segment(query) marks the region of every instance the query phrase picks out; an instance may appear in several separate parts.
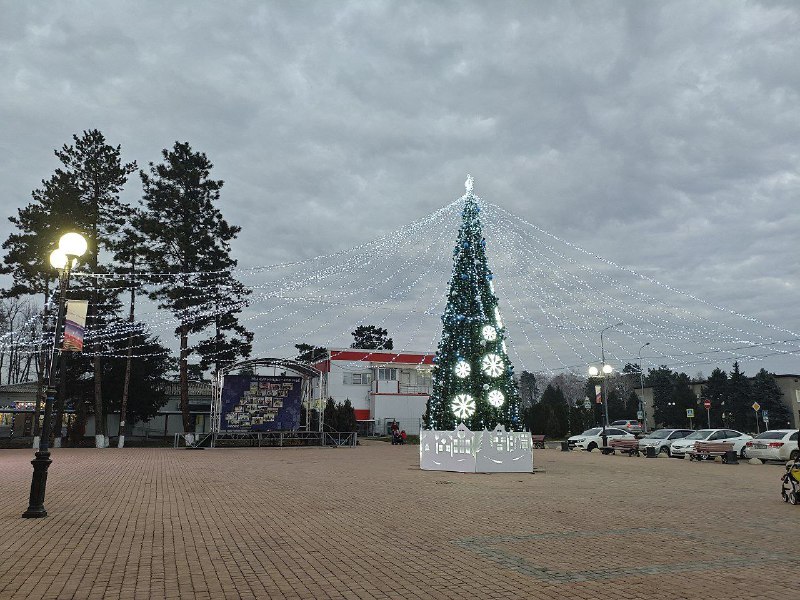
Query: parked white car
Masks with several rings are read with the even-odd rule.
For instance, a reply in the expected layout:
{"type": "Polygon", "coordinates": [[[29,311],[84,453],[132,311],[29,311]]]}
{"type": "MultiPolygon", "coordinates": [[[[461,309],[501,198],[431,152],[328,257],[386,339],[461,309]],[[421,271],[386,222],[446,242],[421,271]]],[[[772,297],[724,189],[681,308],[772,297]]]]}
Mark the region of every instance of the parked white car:
{"type": "Polygon", "coordinates": [[[745,451],[748,458],[757,458],[763,460],[778,460],[782,461],[795,460],[800,456],[800,452],[798,449],[798,429],[782,429],[778,430],[769,430],[758,435],[752,440],[746,443],[745,451]]]}
{"type": "Polygon", "coordinates": [[[645,453],[647,447],[651,447],[655,448],[657,454],[663,453],[671,457],[671,446],[677,440],[682,439],[695,432],[690,429],[661,429],[649,433],[644,437],[640,439],[639,448],[642,453],[645,453]]]}
{"type": "MultiPolygon", "coordinates": [[[[574,447],[592,452],[591,451],[597,448],[603,448],[603,427],[595,427],[577,435],[568,438],[568,443],[570,448],[574,447]]],[[[614,439],[636,439],[634,435],[620,429],[611,427],[605,427],[606,440],[609,442],[614,439]]]]}
{"type": "Polygon", "coordinates": [[[694,448],[695,443],[699,441],[710,442],[729,442],[733,443],[733,450],[737,452],[741,457],[745,456],[744,449],[747,442],[753,439],[750,435],[742,433],[738,431],[729,429],[706,429],[696,431],[688,435],[684,438],[676,441],[671,445],[670,450],[672,456],[682,458],[688,455],[694,448]]]}

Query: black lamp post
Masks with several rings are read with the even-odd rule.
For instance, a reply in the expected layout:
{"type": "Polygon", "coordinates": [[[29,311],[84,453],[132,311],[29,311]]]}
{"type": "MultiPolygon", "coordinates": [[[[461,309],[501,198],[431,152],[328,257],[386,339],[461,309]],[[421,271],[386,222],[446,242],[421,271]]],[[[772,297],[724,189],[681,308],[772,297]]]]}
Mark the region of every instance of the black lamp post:
{"type": "Polygon", "coordinates": [[[57,391],[55,385],[58,374],[61,336],[64,324],[66,307],[66,295],[71,269],[78,258],[84,254],[87,248],[87,243],[81,235],[76,233],[68,233],[60,238],[59,247],[50,254],[50,264],[59,271],[59,293],[58,310],[46,393],[45,408],[39,447],[32,462],[33,470],[28,509],[22,514],[23,518],[39,518],[48,516],[44,505],[48,469],[51,463],[49,448],[49,442],[53,405],[57,391]]]}

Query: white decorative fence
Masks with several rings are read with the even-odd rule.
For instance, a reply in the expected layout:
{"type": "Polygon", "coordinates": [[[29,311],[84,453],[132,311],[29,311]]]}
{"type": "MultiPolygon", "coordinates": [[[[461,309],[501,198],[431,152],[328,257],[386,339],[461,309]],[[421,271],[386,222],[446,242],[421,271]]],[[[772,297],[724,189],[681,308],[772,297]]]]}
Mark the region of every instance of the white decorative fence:
{"type": "Polygon", "coordinates": [[[437,470],[463,472],[533,472],[533,459],[531,434],[527,432],[506,432],[503,426],[499,425],[492,431],[471,431],[464,424],[460,424],[454,431],[420,430],[420,468],[424,470],[437,470]]]}

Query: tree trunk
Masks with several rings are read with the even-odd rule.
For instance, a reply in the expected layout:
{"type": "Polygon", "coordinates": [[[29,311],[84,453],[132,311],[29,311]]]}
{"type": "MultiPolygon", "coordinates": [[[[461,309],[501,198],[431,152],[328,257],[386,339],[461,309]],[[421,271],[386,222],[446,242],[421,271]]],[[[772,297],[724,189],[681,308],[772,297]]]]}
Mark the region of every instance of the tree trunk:
{"type": "Polygon", "coordinates": [[[55,417],[53,425],[51,429],[51,436],[53,439],[53,447],[61,447],[62,443],[62,437],[63,417],[65,408],[66,392],[66,363],[68,359],[68,353],[63,353],[60,361],[59,376],[59,384],[55,408],[55,417]]]}
{"type": "Polygon", "coordinates": [[[180,388],[180,403],[183,421],[184,432],[189,433],[194,431],[189,412],[188,389],[188,325],[182,324],[180,327],[180,362],[179,366],[180,388]]]}
{"type": "Polygon", "coordinates": [[[94,371],[94,388],[95,410],[95,440],[97,449],[105,447],[105,436],[106,432],[105,421],[105,415],[103,410],[102,391],[102,375],[101,368],[102,368],[100,356],[96,354],[93,361],[94,371]]]}
{"type": "MultiPolygon", "coordinates": [[[[135,314],[135,289],[133,281],[131,281],[131,291],[129,321],[130,328],[129,332],[126,362],[126,368],[124,378],[123,393],[121,403],[119,428],[118,437],[118,448],[123,448],[126,429],[127,409],[132,363],[133,333],[135,314]]],[[[132,273],[134,271],[132,263],[132,273]]]]}

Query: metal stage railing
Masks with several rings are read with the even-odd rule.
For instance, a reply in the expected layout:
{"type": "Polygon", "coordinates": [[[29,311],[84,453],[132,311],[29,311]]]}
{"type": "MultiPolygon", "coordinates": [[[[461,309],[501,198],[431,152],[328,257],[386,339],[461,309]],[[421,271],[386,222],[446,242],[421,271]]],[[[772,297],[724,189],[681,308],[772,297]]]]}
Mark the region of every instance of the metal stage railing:
{"type": "Polygon", "coordinates": [[[259,432],[232,430],[194,434],[194,442],[186,444],[186,433],[175,433],[173,448],[208,448],[237,446],[260,447],[317,446],[354,447],[358,444],[357,432],[329,432],[305,431],[269,431],[259,432]]]}

